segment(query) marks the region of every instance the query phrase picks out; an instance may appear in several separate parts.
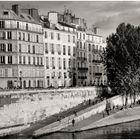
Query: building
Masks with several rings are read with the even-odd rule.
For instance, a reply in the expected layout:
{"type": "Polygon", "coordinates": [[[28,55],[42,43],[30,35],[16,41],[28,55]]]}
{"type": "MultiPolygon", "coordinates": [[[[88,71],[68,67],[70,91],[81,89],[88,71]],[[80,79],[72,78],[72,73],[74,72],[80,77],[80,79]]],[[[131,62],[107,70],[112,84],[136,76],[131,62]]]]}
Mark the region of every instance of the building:
{"type": "Polygon", "coordinates": [[[88,80],[91,86],[92,85],[105,85],[107,81],[107,77],[106,74],[105,69],[102,58],[103,56],[103,50],[105,49],[106,45],[106,43],[104,43],[103,38],[102,36],[98,35],[98,30],[96,29],[89,29],[91,30],[87,30],[86,35],[87,35],[87,39],[86,42],[87,40],[88,55],[87,53],[88,59],[88,69],[89,67],[88,76],[88,80]]]}
{"type": "Polygon", "coordinates": [[[54,88],[61,87],[68,87],[76,85],[76,60],[76,30],[74,26],[67,24],[58,20],[58,13],[53,11],[48,13],[48,20],[43,21],[45,26],[44,27],[44,53],[45,59],[44,57],[45,79],[45,87],[56,87],[54,88]]]}
{"type": "Polygon", "coordinates": [[[32,16],[29,14],[23,12],[21,7],[18,5],[12,5],[12,10],[4,9],[0,11],[0,81],[4,81],[0,83],[0,87],[3,88],[15,88],[19,87],[24,88],[39,87],[37,88],[43,87],[44,75],[43,56],[44,58],[43,39],[43,32],[41,23],[36,19],[34,18],[37,13],[37,11],[31,10],[32,16]]]}

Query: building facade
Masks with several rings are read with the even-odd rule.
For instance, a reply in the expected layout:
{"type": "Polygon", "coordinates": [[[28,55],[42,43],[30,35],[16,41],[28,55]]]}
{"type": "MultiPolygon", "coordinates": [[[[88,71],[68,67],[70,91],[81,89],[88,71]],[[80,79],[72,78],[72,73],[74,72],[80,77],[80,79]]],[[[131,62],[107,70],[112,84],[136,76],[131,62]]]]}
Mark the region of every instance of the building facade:
{"type": "Polygon", "coordinates": [[[102,36],[100,36],[94,32],[94,33],[90,30],[91,31],[87,31],[86,36],[87,34],[87,42],[88,54],[87,52],[88,60],[88,69],[89,67],[88,76],[88,80],[90,85],[105,85],[107,82],[107,78],[106,74],[105,69],[102,58],[103,56],[103,52],[106,46],[106,45],[103,40],[102,36]]]}
{"type": "Polygon", "coordinates": [[[0,11],[0,80],[4,82],[0,82],[0,87],[3,88],[15,88],[19,87],[24,88],[39,87],[43,87],[44,74],[43,59],[44,56],[43,39],[42,25],[38,22],[31,16],[27,14],[21,12],[21,9],[19,5],[13,5],[11,10],[7,10],[5,9],[0,11]]]}
{"type": "Polygon", "coordinates": [[[56,21],[58,14],[59,13],[54,12],[50,12],[49,15],[49,22],[50,24],[48,28],[44,28],[44,46],[45,50],[44,53],[45,59],[44,57],[45,66],[44,64],[45,72],[45,87],[56,87],[54,88],[61,87],[68,87],[76,85],[75,70],[76,72],[76,59],[75,61],[76,55],[76,29],[72,26],[56,21]]]}
{"type": "Polygon", "coordinates": [[[28,9],[24,9],[18,5],[13,5],[11,10],[7,10],[5,9],[0,11],[0,80],[4,82],[0,82],[0,88],[34,88],[63,87],[97,85],[102,85],[106,84],[107,80],[105,69],[102,60],[103,51],[107,44],[103,42],[103,38],[99,34],[97,28],[95,28],[88,30],[87,27],[86,22],[84,19],[76,17],[72,14],[70,10],[65,10],[63,14],[53,11],[49,12],[46,16],[38,16],[38,10],[34,8],[28,9]]]}

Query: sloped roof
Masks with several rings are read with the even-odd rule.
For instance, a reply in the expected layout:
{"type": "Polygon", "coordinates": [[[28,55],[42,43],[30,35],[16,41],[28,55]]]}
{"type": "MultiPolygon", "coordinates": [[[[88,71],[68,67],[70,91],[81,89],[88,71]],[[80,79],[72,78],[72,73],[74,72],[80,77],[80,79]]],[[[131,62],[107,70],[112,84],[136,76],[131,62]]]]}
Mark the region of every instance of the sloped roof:
{"type": "Polygon", "coordinates": [[[41,23],[37,21],[31,16],[25,13],[20,13],[20,15],[17,15],[14,11],[7,9],[1,9],[0,12],[0,19],[11,19],[24,21],[29,22],[40,24],[41,24],[41,23]],[[8,12],[8,14],[4,15],[4,12],[8,12]]]}

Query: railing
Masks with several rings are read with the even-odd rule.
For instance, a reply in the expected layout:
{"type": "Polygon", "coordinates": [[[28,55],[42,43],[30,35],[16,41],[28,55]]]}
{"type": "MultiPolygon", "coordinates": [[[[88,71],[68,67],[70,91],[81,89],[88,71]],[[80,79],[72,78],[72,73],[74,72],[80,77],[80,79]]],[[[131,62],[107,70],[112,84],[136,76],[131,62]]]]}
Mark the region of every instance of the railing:
{"type": "Polygon", "coordinates": [[[83,57],[77,57],[77,59],[83,61],[87,61],[87,58],[83,57]]]}
{"type": "Polygon", "coordinates": [[[78,67],[78,70],[81,71],[87,71],[89,69],[86,67],[84,68],[78,67]]]}
{"type": "Polygon", "coordinates": [[[91,62],[96,63],[102,63],[102,60],[94,60],[91,62]]]}
{"type": "Polygon", "coordinates": [[[78,79],[87,79],[87,76],[78,76],[78,79]]]}
{"type": "Polygon", "coordinates": [[[101,73],[97,72],[99,73],[95,73],[95,76],[101,76],[103,74],[101,73]]]}

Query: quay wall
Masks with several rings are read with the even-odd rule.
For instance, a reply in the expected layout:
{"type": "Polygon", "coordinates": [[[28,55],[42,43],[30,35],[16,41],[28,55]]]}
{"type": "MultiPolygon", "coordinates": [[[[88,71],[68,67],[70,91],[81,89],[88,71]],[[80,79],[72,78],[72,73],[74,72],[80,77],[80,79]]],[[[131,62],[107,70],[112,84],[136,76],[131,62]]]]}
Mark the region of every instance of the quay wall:
{"type": "Polygon", "coordinates": [[[32,90],[10,91],[6,91],[0,92],[0,129],[7,127],[21,124],[25,124],[34,123],[45,118],[57,113],[61,112],[78,105],[79,104],[85,101],[90,99],[94,99],[97,95],[97,89],[94,87],[83,87],[81,88],[62,89],[52,90],[32,90]]]}

